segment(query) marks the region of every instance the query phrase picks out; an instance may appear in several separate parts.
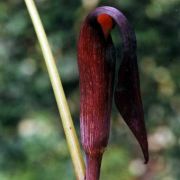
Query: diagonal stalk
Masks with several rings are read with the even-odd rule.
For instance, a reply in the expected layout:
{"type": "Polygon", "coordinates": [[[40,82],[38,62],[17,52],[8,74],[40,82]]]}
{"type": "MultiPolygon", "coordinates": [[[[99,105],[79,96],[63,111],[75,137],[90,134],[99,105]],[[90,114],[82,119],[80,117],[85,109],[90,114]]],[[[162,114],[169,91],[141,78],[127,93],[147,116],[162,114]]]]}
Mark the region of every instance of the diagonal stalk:
{"type": "Polygon", "coordinates": [[[47,68],[54,93],[61,118],[63,126],[71,156],[75,171],[76,176],[78,180],[84,180],[85,173],[84,170],[84,162],[81,154],[80,147],[76,133],[73,123],[69,108],[67,102],[63,89],[59,74],[56,66],[55,61],[46,36],[44,29],[37,10],[35,4],[32,0],[24,0],[26,4],[29,13],[37,35],[42,51],[45,61],[47,68]]]}

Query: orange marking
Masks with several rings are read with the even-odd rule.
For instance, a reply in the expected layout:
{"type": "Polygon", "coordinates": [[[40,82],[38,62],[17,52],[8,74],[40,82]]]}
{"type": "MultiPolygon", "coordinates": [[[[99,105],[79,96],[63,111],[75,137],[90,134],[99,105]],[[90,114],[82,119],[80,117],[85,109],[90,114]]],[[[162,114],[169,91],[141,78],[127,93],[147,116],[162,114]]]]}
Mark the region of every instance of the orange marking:
{"type": "Polygon", "coordinates": [[[109,15],[105,14],[100,14],[99,16],[98,14],[97,20],[99,24],[100,24],[103,31],[105,37],[107,38],[110,32],[113,27],[113,20],[109,15]]]}

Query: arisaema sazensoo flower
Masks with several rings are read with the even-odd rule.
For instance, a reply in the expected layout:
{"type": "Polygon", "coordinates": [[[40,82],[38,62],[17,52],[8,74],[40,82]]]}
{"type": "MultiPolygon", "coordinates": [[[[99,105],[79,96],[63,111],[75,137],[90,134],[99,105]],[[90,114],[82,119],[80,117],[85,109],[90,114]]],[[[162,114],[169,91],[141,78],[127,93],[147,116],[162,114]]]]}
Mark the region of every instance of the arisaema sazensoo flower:
{"type": "Polygon", "coordinates": [[[113,95],[117,107],[124,120],[138,141],[142,149],[146,164],[148,161],[148,147],[146,131],[144,120],[143,109],[141,97],[136,51],[136,40],[134,31],[126,18],[120,11],[112,7],[105,6],[97,8],[88,15],[82,25],[78,43],[78,60],[80,83],[80,126],[82,143],[86,156],[87,163],[86,170],[86,180],[95,180],[99,179],[100,168],[102,156],[108,142],[110,127],[110,119],[113,95]],[[123,41],[122,60],[118,73],[117,83],[114,88],[116,57],[116,51],[110,33],[114,26],[117,26],[120,32],[123,41]]]}

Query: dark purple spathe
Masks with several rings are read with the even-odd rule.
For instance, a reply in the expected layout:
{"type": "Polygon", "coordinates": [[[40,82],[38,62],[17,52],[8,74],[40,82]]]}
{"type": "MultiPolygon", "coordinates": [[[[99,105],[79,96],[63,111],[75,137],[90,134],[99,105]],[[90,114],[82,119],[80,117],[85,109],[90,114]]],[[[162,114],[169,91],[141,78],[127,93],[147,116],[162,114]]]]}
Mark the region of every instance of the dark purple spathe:
{"type": "Polygon", "coordinates": [[[86,154],[87,163],[86,172],[86,180],[97,180],[99,177],[100,168],[102,155],[108,142],[110,127],[110,114],[111,114],[114,80],[116,55],[110,33],[106,39],[100,25],[97,21],[97,15],[106,14],[110,16],[118,27],[123,40],[123,52],[122,62],[118,74],[118,79],[114,94],[115,103],[123,118],[137,139],[142,149],[146,164],[148,161],[148,147],[146,131],[144,120],[143,109],[140,92],[140,87],[136,51],[136,41],[135,34],[125,16],[118,10],[112,7],[105,6],[99,7],[89,14],[82,25],[78,43],[78,62],[80,82],[80,115],[81,137],[83,147],[86,154]]]}
{"type": "Polygon", "coordinates": [[[115,102],[118,109],[129,127],[139,142],[144,154],[145,159],[145,163],[147,163],[149,158],[148,155],[148,147],[146,131],[144,121],[143,109],[140,92],[139,74],[138,71],[136,51],[136,39],[135,34],[132,28],[128,22],[125,16],[118,10],[112,7],[106,6],[102,6],[104,7],[99,7],[95,9],[91,14],[90,12],[89,18],[96,17],[101,14],[107,14],[112,17],[118,26],[120,32],[122,36],[123,42],[123,58],[122,63],[119,70],[118,78],[118,82],[116,87],[114,97],[115,95],[115,102]]]}

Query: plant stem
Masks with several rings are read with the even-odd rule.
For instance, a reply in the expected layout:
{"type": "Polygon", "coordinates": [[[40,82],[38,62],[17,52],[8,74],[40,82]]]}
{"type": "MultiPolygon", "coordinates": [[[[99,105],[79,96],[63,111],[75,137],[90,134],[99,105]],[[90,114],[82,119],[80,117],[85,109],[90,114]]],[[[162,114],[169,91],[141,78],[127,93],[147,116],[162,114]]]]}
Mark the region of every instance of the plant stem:
{"type": "Polygon", "coordinates": [[[56,66],[55,61],[46,36],[44,29],[37,10],[35,4],[32,0],[25,0],[26,5],[33,23],[42,51],[45,61],[49,75],[54,92],[57,104],[61,118],[63,126],[71,156],[75,171],[77,179],[80,180],[84,180],[85,173],[84,170],[84,162],[81,154],[80,147],[76,133],[73,123],[69,108],[67,102],[63,89],[59,74],[56,66]]]}
{"type": "Polygon", "coordinates": [[[101,163],[102,158],[102,154],[98,154],[93,156],[94,155],[86,154],[86,159],[87,163],[85,164],[87,164],[86,171],[86,180],[99,180],[100,173],[101,163]]]}

